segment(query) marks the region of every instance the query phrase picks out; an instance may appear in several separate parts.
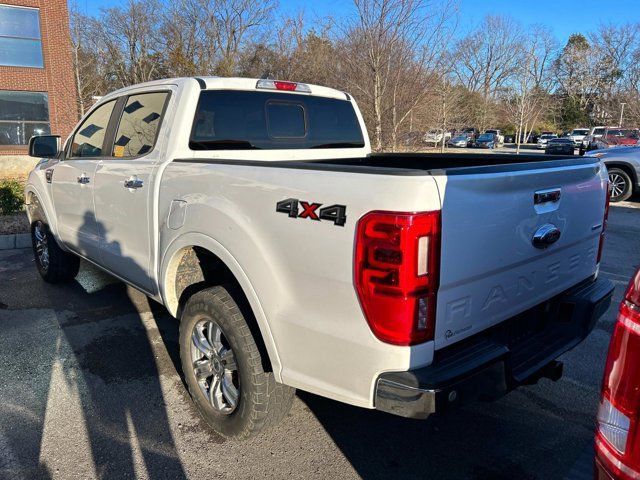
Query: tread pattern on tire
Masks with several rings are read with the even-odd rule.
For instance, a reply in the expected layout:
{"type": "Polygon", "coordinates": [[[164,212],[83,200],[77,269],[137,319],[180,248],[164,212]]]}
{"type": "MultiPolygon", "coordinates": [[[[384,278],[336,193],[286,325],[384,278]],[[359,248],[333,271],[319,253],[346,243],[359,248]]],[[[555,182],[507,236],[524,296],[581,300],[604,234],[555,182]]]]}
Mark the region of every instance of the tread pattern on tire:
{"type": "MultiPolygon", "coordinates": [[[[220,429],[215,418],[209,418],[207,411],[208,402],[203,406],[202,394],[197,385],[193,385],[191,381],[187,381],[189,392],[204,419],[220,434],[228,438],[245,439],[279,423],[289,412],[295,396],[295,389],[276,382],[272,372],[264,372],[261,355],[250,329],[234,298],[240,292],[232,286],[216,286],[202,290],[195,294],[187,301],[180,326],[180,352],[184,370],[190,363],[190,354],[183,342],[190,341],[192,322],[188,317],[199,312],[205,312],[215,319],[219,318],[214,310],[216,305],[221,309],[224,316],[227,329],[224,336],[232,337],[235,344],[234,351],[236,362],[245,362],[250,377],[248,381],[241,378],[241,404],[230,416],[242,415],[240,421],[235,420],[239,428],[226,431],[220,429]]],[[[223,422],[229,419],[221,418],[223,422]]]]}
{"type": "Polygon", "coordinates": [[[69,252],[62,250],[51,232],[48,224],[41,214],[35,214],[32,223],[31,232],[33,252],[38,269],[43,279],[49,283],[64,283],[72,281],[78,274],[80,266],[80,261],[79,257],[69,252]],[[42,222],[47,236],[47,242],[49,253],[49,267],[45,273],[41,268],[36,253],[34,235],[34,226],[37,221],[42,222]]]}

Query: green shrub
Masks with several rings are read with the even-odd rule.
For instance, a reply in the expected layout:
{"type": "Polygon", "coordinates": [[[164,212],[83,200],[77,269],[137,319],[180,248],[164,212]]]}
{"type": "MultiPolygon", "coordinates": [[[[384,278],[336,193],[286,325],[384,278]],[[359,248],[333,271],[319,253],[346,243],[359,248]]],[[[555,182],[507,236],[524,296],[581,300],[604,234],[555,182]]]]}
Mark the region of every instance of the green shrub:
{"type": "Polygon", "coordinates": [[[0,214],[7,215],[18,213],[23,210],[24,202],[24,186],[22,182],[14,179],[0,179],[0,214]]]}

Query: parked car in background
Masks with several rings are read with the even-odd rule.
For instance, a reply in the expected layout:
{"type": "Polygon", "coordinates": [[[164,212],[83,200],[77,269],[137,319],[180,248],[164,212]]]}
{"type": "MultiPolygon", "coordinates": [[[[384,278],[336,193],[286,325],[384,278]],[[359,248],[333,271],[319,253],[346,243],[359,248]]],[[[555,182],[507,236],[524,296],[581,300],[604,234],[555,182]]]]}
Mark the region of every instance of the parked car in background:
{"type": "Polygon", "coordinates": [[[546,149],[547,144],[549,140],[558,138],[559,137],[555,134],[549,133],[543,133],[539,138],[537,142],[537,148],[542,149],[546,149]]]}
{"type": "Polygon", "coordinates": [[[436,145],[443,141],[443,136],[445,141],[451,138],[451,133],[448,131],[444,131],[444,133],[442,129],[432,129],[427,132],[424,136],[424,142],[428,144],[432,144],[436,145]]]}
{"type": "Polygon", "coordinates": [[[488,129],[484,132],[487,133],[496,135],[495,136],[495,140],[497,148],[498,147],[502,147],[504,144],[504,136],[502,135],[500,130],[494,129],[488,129]]]}
{"type": "Polygon", "coordinates": [[[408,132],[401,138],[401,142],[404,146],[409,147],[419,147],[423,145],[424,132],[416,131],[408,132]]]}
{"type": "Polygon", "coordinates": [[[597,480],[628,480],[640,478],[640,268],[631,281],[620,306],[618,316],[610,342],[609,350],[606,362],[599,410],[597,416],[595,443],[596,456],[595,460],[597,480]]]}
{"type": "Polygon", "coordinates": [[[630,147],[621,147],[602,150],[591,151],[586,155],[600,158],[605,164],[608,170],[609,180],[611,187],[611,201],[614,202],[624,201],[631,197],[634,192],[640,192],[640,146],[632,146],[630,147]]]}
{"type": "Polygon", "coordinates": [[[604,149],[619,146],[637,146],[640,139],[640,132],[636,129],[622,129],[616,128],[614,129],[606,129],[603,135],[595,139],[590,143],[589,148],[591,150],[604,149]]]}
{"type": "Polygon", "coordinates": [[[472,141],[470,137],[471,136],[469,136],[465,134],[461,134],[452,138],[447,142],[447,146],[452,147],[457,147],[461,148],[464,147],[468,147],[470,142],[472,141]]]}
{"type": "Polygon", "coordinates": [[[571,131],[568,136],[574,143],[576,147],[580,146],[583,140],[589,133],[589,129],[587,128],[576,128],[571,131]]]}
{"type": "Polygon", "coordinates": [[[589,134],[584,137],[580,146],[580,155],[584,155],[585,152],[596,149],[597,148],[590,147],[591,143],[595,140],[601,138],[604,134],[607,129],[621,128],[617,126],[609,126],[611,127],[603,126],[596,126],[591,128],[589,134]]]}
{"type": "Polygon", "coordinates": [[[478,137],[474,143],[474,146],[480,148],[485,148],[492,149],[497,148],[498,144],[496,136],[494,133],[485,132],[478,137]]]}
{"type": "Polygon", "coordinates": [[[547,142],[545,150],[545,154],[572,155],[574,154],[575,146],[574,141],[569,138],[552,138],[547,142]]]}
{"type": "Polygon", "coordinates": [[[479,134],[479,132],[477,128],[471,127],[467,127],[461,131],[461,134],[463,134],[467,135],[471,137],[477,137],[479,134]]]}

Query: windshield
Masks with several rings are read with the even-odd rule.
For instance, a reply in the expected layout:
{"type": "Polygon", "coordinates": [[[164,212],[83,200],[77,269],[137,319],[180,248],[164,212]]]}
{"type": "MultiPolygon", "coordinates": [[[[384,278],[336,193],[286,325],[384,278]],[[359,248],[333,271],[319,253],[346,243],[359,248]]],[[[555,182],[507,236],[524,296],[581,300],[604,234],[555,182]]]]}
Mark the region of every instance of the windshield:
{"type": "Polygon", "coordinates": [[[554,138],[557,138],[557,135],[547,134],[541,135],[540,139],[546,140],[554,138]]]}
{"type": "Polygon", "coordinates": [[[604,128],[597,128],[593,130],[593,135],[600,135],[604,134],[604,128]]]}
{"type": "Polygon", "coordinates": [[[494,138],[494,134],[490,133],[482,133],[478,139],[478,140],[482,141],[486,141],[493,140],[494,138]]]}
{"type": "Polygon", "coordinates": [[[364,142],[360,125],[351,102],[332,98],[272,92],[211,90],[202,92],[196,109],[189,146],[194,150],[248,149],[297,149],[320,148],[364,148],[364,142]]]}
{"type": "Polygon", "coordinates": [[[589,131],[590,130],[584,129],[577,129],[572,131],[572,135],[587,135],[589,131]]]}

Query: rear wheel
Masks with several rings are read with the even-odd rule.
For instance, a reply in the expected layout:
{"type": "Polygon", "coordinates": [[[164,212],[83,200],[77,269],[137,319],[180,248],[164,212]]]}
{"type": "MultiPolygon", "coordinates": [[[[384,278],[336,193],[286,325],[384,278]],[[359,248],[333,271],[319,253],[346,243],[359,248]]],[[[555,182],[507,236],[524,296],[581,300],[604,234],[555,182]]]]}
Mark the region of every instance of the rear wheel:
{"type": "Polygon", "coordinates": [[[633,190],[633,186],[631,178],[625,171],[618,168],[610,168],[608,171],[609,180],[611,188],[611,193],[610,202],[618,202],[626,200],[631,197],[633,190]]]}
{"type": "Polygon", "coordinates": [[[32,224],[31,229],[32,244],[36,265],[41,276],[44,280],[50,283],[61,283],[68,282],[74,279],[79,271],[80,261],[79,257],[63,250],[59,247],[48,226],[43,220],[35,218],[32,224]]]}
{"type": "Polygon", "coordinates": [[[238,304],[241,300],[241,293],[233,287],[216,286],[197,292],[187,302],[180,322],[180,353],[183,372],[190,393],[201,415],[213,429],[224,437],[242,439],[250,437],[264,429],[279,422],[288,412],[293,401],[295,389],[276,382],[272,372],[264,371],[262,355],[245,317],[238,304]]]}

